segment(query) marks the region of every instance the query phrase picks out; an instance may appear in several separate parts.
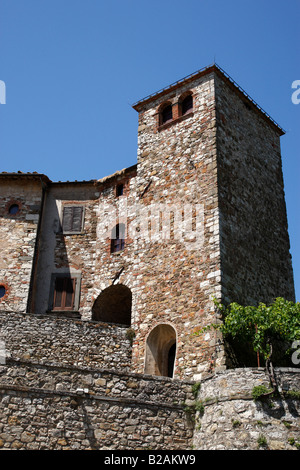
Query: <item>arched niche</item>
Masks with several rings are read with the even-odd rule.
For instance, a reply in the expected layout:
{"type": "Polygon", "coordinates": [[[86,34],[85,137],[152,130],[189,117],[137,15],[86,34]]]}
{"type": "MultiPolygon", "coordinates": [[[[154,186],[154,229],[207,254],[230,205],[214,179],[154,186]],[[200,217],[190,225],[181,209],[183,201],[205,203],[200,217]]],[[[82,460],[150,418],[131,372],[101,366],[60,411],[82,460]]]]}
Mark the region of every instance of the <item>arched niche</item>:
{"type": "Polygon", "coordinates": [[[172,104],[171,102],[166,102],[161,105],[159,109],[159,125],[162,125],[172,121],[173,117],[172,104]]]}
{"type": "Polygon", "coordinates": [[[98,321],[109,323],[116,323],[130,326],[131,322],[131,317],[132,295],[131,290],[126,286],[122,284],[116,284],[104,289],[97,298],[94,303],[92,310],[92,319],[98,321]]]}
{"type": "Polygon", "coordinates": [[[146,341],[145,370],[145,374],[160,376],[173,377],[176,352],[176,332],[172,326],[168,324],[159,324],[150,333],[146,341]]]}
{"type": "Polygon", "coordinates": [[[193,96],[191,92],[187,92],[181,96],[179,100],[179,113],[182,117],[183,116],[193,111],[193,96]]]}

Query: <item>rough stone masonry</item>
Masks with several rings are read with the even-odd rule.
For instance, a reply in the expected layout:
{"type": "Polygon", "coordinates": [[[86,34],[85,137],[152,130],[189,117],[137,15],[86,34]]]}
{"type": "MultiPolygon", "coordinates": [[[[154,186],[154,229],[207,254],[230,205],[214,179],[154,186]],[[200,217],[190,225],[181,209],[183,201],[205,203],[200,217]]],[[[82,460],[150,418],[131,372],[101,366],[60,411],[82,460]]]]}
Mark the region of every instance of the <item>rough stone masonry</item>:
{"type": "Polygon", "coordinates": [[[131,368],[134,372],[198,379],[209,371],[226,367],[226,358],[221,339],[211,333],[194,337],[193,332],[217,320],[212,298],[249,304],[272,301],[277,295],[294,300],[294,288],[283,184],[280,140],[283,130],[250,99],[217,65],[204,69],[140,101],[133,106],[139,114],[137,164],[100,180],[61,182],[52,182],[42,174],[0,173],[1,229],[0,310],[10,312],[28,312],[50,316],[57,315],[87,321],[99,321],[131,327],[133,344],[131,368]]]}
{"type": "MultiPolygon", "coordinates": [[[[222,338],[215,333],[193,334],[202,327],[219,320],[212,298],[249,304],[268,302],[279,296],[294,301],[294,289],[283,183],[280,138],[285,132],[219,67],[213,64],[137,102],[133,107],[138,113],[138,137],[137,164],[104,178],[88,181],[54,182],[41,173],[0,173],[0,228],[1,232],[0,285],[1,343],[5,350],[1,373],[4,421],[0,438],[4,447],[28,448],[65,447],[99,448],[102,442],[105,447],[190,446],[193,433],[183,403],[190,399],[190,383],[209,379],[213,374],[226,373],[229,364],[222,338]],[[155,409],[160,392],[153,397],[142,392],[141,383],[148,390],[162,390],[154,384],[159,375],[167,391],[173,382],[172,404],[165,393],[155,409]],[[60,411],[58,421],[46,429],[46,415],[57,406],[60,411]],[[79,434],[75,437],[68,423],[76,418],[79,434]],[[116,444],[114,440],[122,427],[123,438],[116,444]],[[20,414],[27,406],[28,416],[22,420],[20,414]],[[40,425],[39,444],[33,437],[40,425]],[[29,414],[34,417],[35,429],[29,423],[29,414]],[[143,377],[153,380],[147,387],[143,377]],[[121,423],[118,416],[129,417],[121,423]],[[143,399],[148,405],[141,411],[143,399]]],[[[197,446],[202,446],[203,435],[198,432],[197,446]]]]}

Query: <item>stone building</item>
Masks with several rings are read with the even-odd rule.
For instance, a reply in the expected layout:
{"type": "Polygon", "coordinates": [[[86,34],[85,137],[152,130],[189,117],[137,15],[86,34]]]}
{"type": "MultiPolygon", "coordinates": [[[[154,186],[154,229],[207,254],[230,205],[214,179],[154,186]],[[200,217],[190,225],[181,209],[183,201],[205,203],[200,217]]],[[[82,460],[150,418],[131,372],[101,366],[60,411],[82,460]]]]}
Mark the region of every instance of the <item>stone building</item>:
{"type": "Polygon", "coordinates": [[[250,304],[272,301],[278,295],[294,301],[294,291],[281,162],[280,139],[284,132],[223,70],[214,64],[138,102],[133,106],[139,115],[137,164],[100,180],[56,182],[39,173],[0,173],[0,449],[128,449],[132,450],[225,449],[256,449],[259,444],[271,449],[292,449],[300,446],[299,368],[276,369],[276,377],[282,394],[270,405],[253,401],[251,390],[256,385],[268,385],[268,377],[262,368],[231,368],[222,339],[214,333],[192,334],[202,327],[219,320],[212,299],[250,304]]]}
{"type": "Polygon", "coordinates": [[[138,102],[133,107],[139,113],[137,164],[100,180],[64,182],[52,182],[44,174],[0,173],[1,233],[0,285],[0,310],[9,316],[11,312],[44,315],[130,327],[134,332],[130,369],[134,372],[198,380],[204,373],[226,367],[226,359],[221,342],[212,333],[201,336],[192,335],[194,331],[216,320],[212,298],[243,303],[270,302],[278,295],[294,301],[294,291],[281,162],[280,138],[285,132],[223,71],[214,64],[138,102]]]}

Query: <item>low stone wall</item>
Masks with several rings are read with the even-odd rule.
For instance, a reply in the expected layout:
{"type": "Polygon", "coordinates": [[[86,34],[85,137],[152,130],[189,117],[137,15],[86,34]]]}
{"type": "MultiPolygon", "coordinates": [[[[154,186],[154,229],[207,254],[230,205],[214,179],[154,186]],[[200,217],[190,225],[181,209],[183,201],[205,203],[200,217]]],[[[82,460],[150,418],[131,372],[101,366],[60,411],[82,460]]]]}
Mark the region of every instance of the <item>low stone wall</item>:
{"type": "Polygon", "coordinates": [[[46,364],[56,364],[78,366],[99,367],[120,370],[129,370],[131,363],[131,347],[130,340],[127,336],[127,328],[98,322],[75,320],[77,319],[48,315],[20,314],[8,312],[0,312],[0,341],[8,358],[36,361],[46,364]]]}
{"type": "Polygon", "coordinates": [[[0,366],[0,385],[8,389],[16,387],[21,390],[36,389],[51,391],[75,392],[81,395],[101,396],[116,399],[134,400],[161,405],[183,405],[189,400],[193,399],[191,383],[174,380],[164,377],[157,377],[112,370],[55,365],[44,365],[28,361],[20,361],[8,360],[6,364],[0,366]]]}
{"type": "Polygon", "coordinates": [[[89,450],[93,449],[144,450],[191,449],[193,432],[193,421],[185,410],[185,402],[192,399],[192,384],[165,378],[160,378],[135,374],[117,373],[100,369],[48,366],[26,362],[8,361],[0,370],[0,449],[40,449],[53,450],[68,449],[89,450]]]}
{"type": "Polygon", "coordinates": [[[168,378],[130,373],[131,355],[131,346],[127,328],[118,326],[47,315],[15,314],[1,312],[0,317],[2,353],[0,363],[0,449],[80,449],[128,449],[186,449],[192,446],[193,422],[189,413],[185,412],[185,403],[193,399],[191,383],[174,380],[168,378]]]}
{"type": "Polygon", "coordinates": [[[258,400],[253,400],[252,393],[254,387],[263,385],[270,390],[269,379],[264,369],[254,369],[249,368],[223,371],[203,381],[198,396],[198,408],[202,408],[197,414],[194,438],[194,448],[206,450],[232,450],[236,449],[247,450],[263,449],[280,450],[291,450],[300,448],[300,369],[279,368],[275,370],[276,381],[279,386],[280,396],[270,397],[258,400]]]}
{"type": "Polygon", "coordinates": [[[254,387],[261,385],[269,388],[269,379],[264,369],[236,369],[221,371],[203,379],[196,400],[194,395],[197,387],[191,382],[134,373],[130,371],[131,357],[131,347],[126,328],[99,323],[42,315],[0,313],[0,449],[46,449],[169,450],[215,450],[296,449],[300,447],[300,369],[280,368],[274,370],[280,394],[260,400],[254,400],[252,393],[254,387]]]}

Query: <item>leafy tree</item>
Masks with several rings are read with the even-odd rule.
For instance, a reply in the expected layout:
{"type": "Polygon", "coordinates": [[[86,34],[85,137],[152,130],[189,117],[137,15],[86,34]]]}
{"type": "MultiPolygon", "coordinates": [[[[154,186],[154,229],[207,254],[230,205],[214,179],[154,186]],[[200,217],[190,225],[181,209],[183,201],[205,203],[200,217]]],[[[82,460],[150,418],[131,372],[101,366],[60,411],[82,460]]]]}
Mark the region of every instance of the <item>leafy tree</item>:
{"type": "Polygon", "coordinates": [[[261,303],[257,306],[243,306],[236,303],[232,303],[225,307],[225,306],[215,301],[216,306],[218,307],[223,317],[223,323],[219,325],[214,325],[226,336],[237,337],[242,340],[252,343],[253,350],[261,355],[266,360],[270,359],[273,351],[272,344],[274,340],[281,340],[285,342],[292,342],[296,340],[300,340],[300,303],[294,303],[278,297],[272,304],[268,305],[261,303]]]}
{"type": "Polygon", "coordinates": [[[261,303],[257,306],[243,306],[234,302],[225,306],[215,300],[216,305],[222,315],[222,323],[209,325],[196,334],[201,333],[208,329],[213,328],[220,330],[224,337],[237,339],[245,344],[251,344],[254,352],[261,356],[266,362],[266,368],[268,372],[274,388],[276,388],[273,371],[272,360],[272,354],[274,351],[274,343],[291,343],[300,339],[300,303],[291,302],[279,297],[272,304],[268,305],[261,303]]]}

